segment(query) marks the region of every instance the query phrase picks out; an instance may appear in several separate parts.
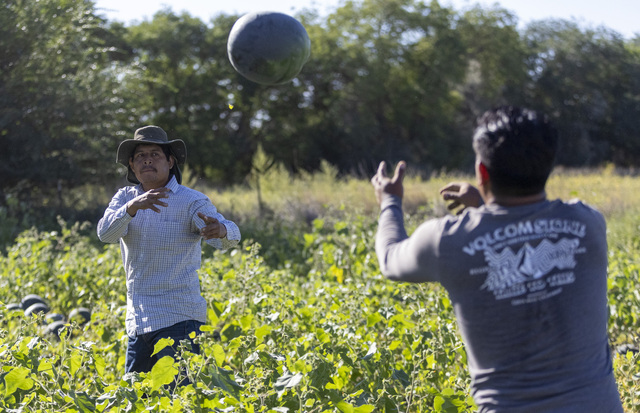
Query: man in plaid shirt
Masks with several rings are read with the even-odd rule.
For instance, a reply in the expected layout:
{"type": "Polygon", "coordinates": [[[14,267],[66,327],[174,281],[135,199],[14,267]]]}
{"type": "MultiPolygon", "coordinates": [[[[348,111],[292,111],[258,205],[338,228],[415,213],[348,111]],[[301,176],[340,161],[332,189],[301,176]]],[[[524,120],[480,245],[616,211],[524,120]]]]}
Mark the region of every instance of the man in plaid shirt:
{"type": "Polygon", "coordinates": [[[186,161],[186,146],[180,139],[169,141],[166,132],[157,126],[146,126],[135,131],[134,139],[124,140],[118,147],[117,162],[127,166],[127,180],[136,185],[122,188],[116,193],[98,224],[97,232],[100,240],[109,243],[119,242],[126,275],[127,289],[126,329],[128,337],[125,372],[149,372],[158,359],[168,355],[173,357],[180,340],[190,340],[193,353],[199,353],[199,347],[189,336],[194,332],[198,335],[200,326],[206,322],[206,303],[200,292],[198,273],[201,263],[201,240],[218,249],[229,249],[240,241],[240,231],[235,223],[224,218],[204,194],[181,185],[181,173],[179,167],[186,161]],[[152,356],[155,344],[162,338],[172,338],[175,343],[152,356]]]}

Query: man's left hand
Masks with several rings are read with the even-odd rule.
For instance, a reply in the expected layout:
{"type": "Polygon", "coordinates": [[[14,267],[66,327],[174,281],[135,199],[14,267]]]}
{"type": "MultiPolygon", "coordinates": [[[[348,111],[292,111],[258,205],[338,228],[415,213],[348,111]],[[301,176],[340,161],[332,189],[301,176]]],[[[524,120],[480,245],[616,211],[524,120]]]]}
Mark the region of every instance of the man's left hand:
{"type": "Polygon", "coordinates": [[[207,216],[199,211],[198,216],[204,221],[205,225],[200,231],[201,236],[206,240],[217,238],[222,238],[226,237],[227,233],[226,227],[215,218],[207,216]]]}
{"type": "Polygon", "coordinates": [[[483,204],[483,200],[478,189],[466,182],[453,182],[448,184],[439,191],[445,201],[451,201],[447,208],[452,211],[461,206],[463,207],[457,211],[456,214],[460,214],[468,207],[472,207],[477,208],[483,204]]]}

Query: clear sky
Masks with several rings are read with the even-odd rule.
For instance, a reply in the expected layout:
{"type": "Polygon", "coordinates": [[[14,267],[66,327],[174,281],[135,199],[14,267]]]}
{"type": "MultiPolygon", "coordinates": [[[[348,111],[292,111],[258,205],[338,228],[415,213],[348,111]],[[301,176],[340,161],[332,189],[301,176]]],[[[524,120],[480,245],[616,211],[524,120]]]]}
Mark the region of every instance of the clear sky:
{"type": "MultiPolygon", "coordinates": [[[[525,24],[533,20],[548,18],[560,18],[574,20],[584,27],[596,27],[602,25],[614,30],[628,39],[640,34],[640,0],[503,0],[499,1],[489,0],[440,0],[441,5],[449,5],[458,11],[477,3],[488,6],[498,3],[503,7],[514,12],[521,24],[525,24]]],[[[256,11],[277,11],[293,15],[305,8],[312,8],[324,14],[335,10],[344,0],[167,0],[96,0],[95,3],[101,14],[109,19],[129,23],[151,18],[154,13],[166,6],[177,13],[184,11],[206,22],[217,13],[240,14],[256,11]]]]}

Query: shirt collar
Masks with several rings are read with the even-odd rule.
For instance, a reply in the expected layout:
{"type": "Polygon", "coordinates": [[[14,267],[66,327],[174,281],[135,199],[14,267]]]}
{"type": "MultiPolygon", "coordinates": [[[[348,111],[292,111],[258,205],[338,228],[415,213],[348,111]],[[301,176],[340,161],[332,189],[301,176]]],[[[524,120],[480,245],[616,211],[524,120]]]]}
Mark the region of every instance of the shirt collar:
{"type": "Polygon", "coordinates": [[[178,184],[176,179],[174,175],[171,175],[169,181],[165,187],[169,189],[170,191],[176,193],[180,186],[180,184],[178,184]]]}

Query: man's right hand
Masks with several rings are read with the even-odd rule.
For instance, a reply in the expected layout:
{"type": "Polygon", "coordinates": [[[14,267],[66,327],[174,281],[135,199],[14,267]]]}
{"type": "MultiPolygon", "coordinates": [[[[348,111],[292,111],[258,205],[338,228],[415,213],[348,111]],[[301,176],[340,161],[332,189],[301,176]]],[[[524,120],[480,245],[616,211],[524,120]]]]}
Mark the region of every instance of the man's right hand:
{"type": "Polygon", "coordinates": [[[379,165],[376,175],[373,176],[371,180],[378,204],[381,204],[384,194],[388,194],[395,195],[401,198],[403,197],[403,180],[406,168],[406,164],[404,161],[400,161],[397,165],[394,174],[392,178],[387,177],[385,172],[386,164],[383,160],[379,165]]]}
{"type": "Polygon", "coordinates": [[[127,212],[130,216],[134,217],[139,210],[143,210],[150,209],[157,213],[161,212],[160,211],[159,207],[168,207],[167,203],[162,201],[163,198],[168,198],[169,189],[164,187],[163,188],[153,189],[140,195],[127,203],[127,212]]]}
{"type": "Polygon", "coordinates": [[[461,206],[463,207],[457,211],[458,215],[468,207],[478,207],[483,204],[483,200],[478,189],[466,182],[453,182],[448,184],[439,191],[445,201],[452,201],[448,206],[448,210],[452,211],[461,206]]]}

